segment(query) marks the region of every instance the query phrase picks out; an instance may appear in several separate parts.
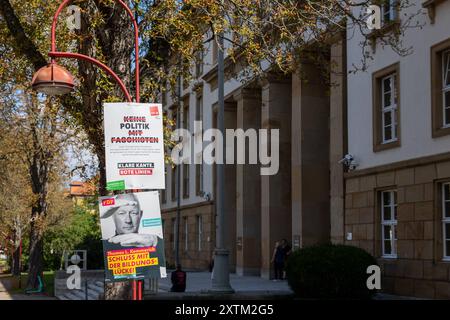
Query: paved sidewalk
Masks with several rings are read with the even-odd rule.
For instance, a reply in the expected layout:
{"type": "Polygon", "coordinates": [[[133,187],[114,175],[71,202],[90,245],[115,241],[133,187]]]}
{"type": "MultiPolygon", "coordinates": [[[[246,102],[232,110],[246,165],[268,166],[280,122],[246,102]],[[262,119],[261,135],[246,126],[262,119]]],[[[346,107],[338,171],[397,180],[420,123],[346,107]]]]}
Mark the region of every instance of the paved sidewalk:
{"type": "Polygon", "coordinates": [[[58,300],[54,297],[52,297],[44,295],[40,295],[34,294],[35,295],[17,294],[11,294],[7,292],[0,292],[0,300],[58,300]]]}
{"type": "Polygon", "coordinates": [[[201,298],[212,299],[287,299],[292,298],[293,293],[289,287],[287,281],[273,281],[254,276],[239,276],[235,274],[230,274],[230,283],[235,293],[228,295],[219,295],[209,292],[211,288],[211,272],[187,272],[187,281],[186,292],[182,293],[176,293],[170,292],[171,285],[170,274],[172,270],[168,270],[168,277],[159,281],[159,291],[157,295],[148,295],[145,299],[197,299],[201,298]]]}

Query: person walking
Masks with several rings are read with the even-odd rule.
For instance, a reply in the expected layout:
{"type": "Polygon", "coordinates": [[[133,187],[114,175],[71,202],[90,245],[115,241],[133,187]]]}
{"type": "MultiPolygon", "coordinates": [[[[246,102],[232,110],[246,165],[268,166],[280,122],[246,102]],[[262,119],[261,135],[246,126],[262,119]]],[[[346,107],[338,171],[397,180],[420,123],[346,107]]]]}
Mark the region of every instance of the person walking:
{"type": "Polygon", "coordinates": [[[282,276],[282,280],[286,279],[286,273],[285,269],[287,261],[289,257],[292,252],[292,248],[291,247],[286,239],[282,239],[280,245],[283,257],[282,276]]]}
{"type": "Polygon", "coordinates": [[[272,264],[273,262],[274,272],[274,281],[282,280],[283,276],[284,262],[284,252],[282,247],[279,241],[278,240],[275,244],[275,249],[274,247],[273,255],[271,261],[272,264]]]}
{"type": "Polygon", "coordinates": [[[176,270],[171,273],[171,279],[172,285],[171,292],[185,292],[186,288],[186,278],[187,280],[186,272],[182,270],[181,266],[182,265],[178,264],[176,270]]]}

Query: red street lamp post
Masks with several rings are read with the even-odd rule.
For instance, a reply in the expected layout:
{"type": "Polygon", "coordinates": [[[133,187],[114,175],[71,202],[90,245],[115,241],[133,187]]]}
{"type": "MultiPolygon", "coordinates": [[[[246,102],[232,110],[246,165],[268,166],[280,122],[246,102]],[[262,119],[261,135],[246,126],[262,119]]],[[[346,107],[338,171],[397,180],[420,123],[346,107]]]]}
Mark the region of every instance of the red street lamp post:
{"type": "MultiPolygon", "coordinates": [[[[32,87],[37,91],[53,95],[57,95],[69,93],[73,90],[74,86],[73,76],[65,69],[57,64],[55,58],[70,58],[87,61],[99,67],[111,76],[118,84],[126,97],[128,102],[132,102],[132,98],[123,82],[113,70],[101,62],[91,57],[77,53],[63,52],[58,52],[56,48],[56,28],[59,15],[62,11],[73,0],[64,0],[55,13],[53,20],[51,32],[51,50],[48,55],[52,58],[50,64],[37,71],[33,78],[32,87]]],[[[134,26],[135,40],[135,65],[136,87],[136,102],[140,103],[140,86],[139,47],[139,32],[137,23],[131,10],[122,0],[116,0],[127,12],[134,26]]]]}
{"type": "MultiPolygon", "coordinates": [[[[87,61],[99,67],[112,77],[117,83],[123,92],[128,102],[132,102],[132,98],[129,92],[123,82],[113,70],[98,60],[82,54],[66,52],[58,52],[56,48],[56,29],[58,18],[62,11],[73,0],[64,0],[57,10],[53,18],[51,33],[51,50],[49,53],[51,60],[50,64],[38,70],[35,74],[32,81],[32,88],[37,91],[50,95],[60,95],[70,93],[74,88],[74,77],[67,70],[56,63],[56,58],[70,58],[87,61]]],[[[139,47],[139,31],[137,22],[130,8],[121,0],[116,0],[126,11],[130,18],[134,26],[135,44],[135,66],[136,88],[136,102],[140,103],[140,86],[139,47]]],[[[138,286],[133,279],[133,300],[142,300],[142,282],[138,280],[138,286]]]]}

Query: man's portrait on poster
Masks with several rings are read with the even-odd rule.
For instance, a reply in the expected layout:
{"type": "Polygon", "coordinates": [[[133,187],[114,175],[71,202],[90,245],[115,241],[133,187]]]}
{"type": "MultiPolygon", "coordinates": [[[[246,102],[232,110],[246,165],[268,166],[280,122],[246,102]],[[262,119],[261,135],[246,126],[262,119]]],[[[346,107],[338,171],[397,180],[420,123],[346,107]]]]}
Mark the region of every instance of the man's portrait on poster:
{"type": "Polygon", "coordinates": [[[156,246],[158,242],[158,238],[157,235],[139,233],[140,226],[143,213],[138,198],[133,194],[119,194],[114,197],[114,204],[109,207],[101,216],[101,219],[105,219],[112,218],[115,226],[115,235],[106,240],[111,243],[120,245],[126,247],[141,247],[156,246]]]}

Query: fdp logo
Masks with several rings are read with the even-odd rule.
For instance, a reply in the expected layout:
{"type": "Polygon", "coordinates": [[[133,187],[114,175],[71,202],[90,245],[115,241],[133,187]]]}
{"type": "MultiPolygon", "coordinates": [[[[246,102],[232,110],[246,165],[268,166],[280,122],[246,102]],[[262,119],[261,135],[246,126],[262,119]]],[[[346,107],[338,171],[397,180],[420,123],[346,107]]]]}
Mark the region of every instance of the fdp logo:
{"type": "Polygon", "coordinates": [[[150,112],[151,116],[159,116],[159,110],[158,106],[151,106],[150,108],[150,112]]]}
{"type": "Polygon", "coordinates": [[[106,199],[102,200],[102,205],[103,207],[107,206],[111,206],[115,204],[115,199],[113,198],[108,198],[110,199],[106,199]]]}

